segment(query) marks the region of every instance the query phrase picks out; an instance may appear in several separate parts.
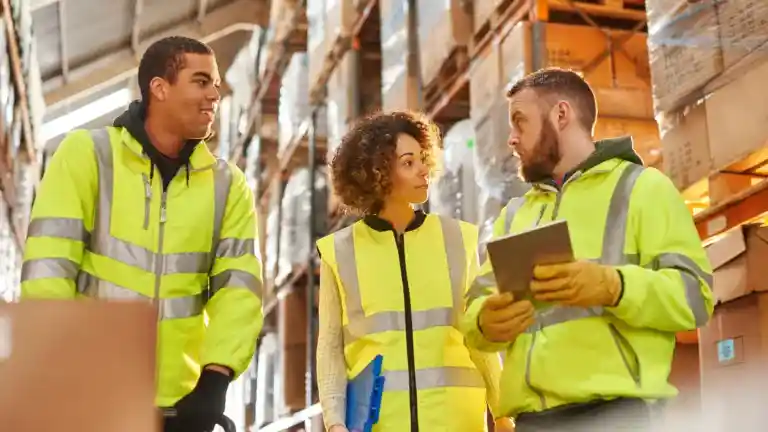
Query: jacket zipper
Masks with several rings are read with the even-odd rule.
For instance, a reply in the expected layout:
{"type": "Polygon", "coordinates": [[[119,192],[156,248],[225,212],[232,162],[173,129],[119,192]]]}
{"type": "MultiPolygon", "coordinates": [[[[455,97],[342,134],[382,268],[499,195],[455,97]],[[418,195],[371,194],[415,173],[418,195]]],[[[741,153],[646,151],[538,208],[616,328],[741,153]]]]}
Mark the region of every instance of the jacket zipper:
{"type": "Polygon", "coordinates": [[[411,432],[419,432],[418,419],[418,403],[415,370],[415,363],[413,333],[411,302],[406,268],[406,264],[404,244],[404,235],[393,232],[397,246],[403,290],[406,334],[406,341],[409,387],[411,432]]]}
{"type": "Polygon", "coordinates": [[[158,311],[158,317],[157,315],[158,323],[161,319],[160,298],[160,288],[163,271],[163,253],[164,231],[166,219],[166,212],[167,192],[164,190],[161,196],[159,225],[158,240],[158,251],[155,257],[155,280],[154,299],[156,303],[158,311]]]}
{"type": "MultiPolygon", "coordinates": [[[[531,384],[531,367],[532,357],[536,341],[537,335],[541,328],[537,327],[533,333],[530,347],[527,354],[525,374],[524,376],[527,385],[539,398],[543,410],[547,409],[546,396],[537,389],[531,384]]],[[[557,218],[560,206],[565,189],[570,182],[576,179],[581,175],[577,172],[572,175],[567,181],[563,183],[562,187],[556,191],[556,197],[552,215],[550,220],[553,221],[557,218]]],[[[539,225],[546,209],[546,205],[543,205],[542,211],[534,225],[534,227],[539,225]]]]}

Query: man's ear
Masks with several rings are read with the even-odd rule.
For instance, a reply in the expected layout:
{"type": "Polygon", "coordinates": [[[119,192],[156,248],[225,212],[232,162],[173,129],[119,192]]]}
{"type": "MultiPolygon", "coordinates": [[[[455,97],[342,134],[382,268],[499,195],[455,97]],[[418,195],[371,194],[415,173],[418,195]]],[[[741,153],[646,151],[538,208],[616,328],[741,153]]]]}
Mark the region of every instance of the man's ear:
{"type": "Polygon", "coordinates": [[[572,108],[568,101],[562,100],[556,104],[555,111],[557,125],[560,130],[563,130],[569,123],[573,114],[572,108]]]}
{"type": "Polygon", "coordinates": [[[156,77],[151,80],[149,85],[150,93],[157,99],[161,101],[166,101],[168,94],[168,85],[167,81],[159,77],[156,77]]]}

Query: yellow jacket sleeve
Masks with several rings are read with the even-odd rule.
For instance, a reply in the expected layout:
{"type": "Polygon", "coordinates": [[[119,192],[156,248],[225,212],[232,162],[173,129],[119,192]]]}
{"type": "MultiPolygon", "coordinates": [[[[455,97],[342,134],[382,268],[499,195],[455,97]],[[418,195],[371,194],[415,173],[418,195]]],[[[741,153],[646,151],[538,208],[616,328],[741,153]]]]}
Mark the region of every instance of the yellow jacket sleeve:
{"type": "Polygon", "coordinates": [[[628,228],[636,241],[639,254],[639,265],[618,266],[623,282],[623,293],[617,307],[608,309],[611,313],[631,326],[674,332],[689,330],[704,326],[712,315],[714,307],[712,291],[712,270],[689,211],[672,182],[658,170],[649,167],[638,179],[633,191],[629,212],[628,228]]]}
{"type": "MultiPolygon", "coordinates": [[[[465,303],[465,312],[461,323],[461,327],[468,347],[486,352],[490,352],[494,353],[504,350],[508,344],[504,343],[496,343],[488,341],[482,334],[478,326],[479,313],[486,298],[498,291],[490,260],[486,258],[475,275],[467,292],[465,303]]],[[[504,224],[506,217],[507,208],[504,207],[494,222],[493,229],[493,238],[504,235],[504,224]]]]}
{"type": "MultiPolygon", "coordinates": [[[[495,419],[499,417],[497,416],[498,409],[499,387],[501,376],[501,359],[497,353],[484,352],[475,348],[468,346],[469,354],[471,359],[478,369],[482,376],[486,386],[487,403],[495,419]]],[[[478,243],[478,232],[477,227],[465,224],[464,235],[468,267],[465,292],[467,292],[477,275],[479,270],[479,265],[477,257],[478,243]]]]}
{"type": "Polygon", "coordinates": [[[206,336],[201,354],[201,365],[215,364],[228,367],[234,371],[236,378],[247,368],[254,354],[257,339],[263,325],[262,298],[262,276],[261,263],[257,250],[257,217],[252,193],[246,183],[244,174],[237,168],[231,165],[232,180],[221,230],[221,234],[210,278],[210,287],[213,294],[206,304],[206,311],[209,321],[206,336]]]}
{"type": "Polygon", "coordinates": [[[98,175],[92,138],[87,130],[76,130],[66,136],[52,157],[37,190],[27,234],[23,260],[21,280],[21,299],[59,299],[74,298],[76,293],[76,279],[80,269],[86,244],[93,226],[94,203],[98,187],[98,175]]]}

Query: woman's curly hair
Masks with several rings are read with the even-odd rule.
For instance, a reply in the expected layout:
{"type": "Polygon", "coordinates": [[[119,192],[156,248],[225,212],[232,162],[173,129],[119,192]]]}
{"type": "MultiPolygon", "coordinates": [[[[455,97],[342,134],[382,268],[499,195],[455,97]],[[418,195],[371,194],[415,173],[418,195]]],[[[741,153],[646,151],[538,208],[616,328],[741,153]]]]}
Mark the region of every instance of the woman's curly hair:
{"type": "Polygon", "coordinates": [[[435,166],[435,153],[440,144],[440,133],[438,127],[422,114],[406,111],[392,111],[375,113],[359,121],[342,139],[330,164],[333,189],[348,212],[363,215],[373,215],[381,211],[385,197],[391,192],[392,184],[391,175],[396,156],[397,139],[400,134],[406,134],[414,138],[420,145],[426,159],[426,163],[430,170],[435,166]]]}

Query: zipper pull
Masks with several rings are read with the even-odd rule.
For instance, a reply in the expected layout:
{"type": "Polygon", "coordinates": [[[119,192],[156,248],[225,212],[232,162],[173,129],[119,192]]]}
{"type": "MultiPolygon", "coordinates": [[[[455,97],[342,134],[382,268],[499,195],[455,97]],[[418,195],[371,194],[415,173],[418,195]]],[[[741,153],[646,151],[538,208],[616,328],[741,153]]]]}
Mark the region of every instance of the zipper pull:
{"type": "Polygon", "coordinates": [[[165,223],[167,219],[166,214],[166,193],[164,192],[162,196],[161,203],[161,207],[160,222],[161,224],[165,223]]]}
{"type": "Polygon", "coordinates": [[[152,191],[151,190],[151,185],[146,175],[142,175],[144,181],[145,193],[145,207],[143,229],[148,230],[149,225],[149,221],[151,202],[152,191]]]}

